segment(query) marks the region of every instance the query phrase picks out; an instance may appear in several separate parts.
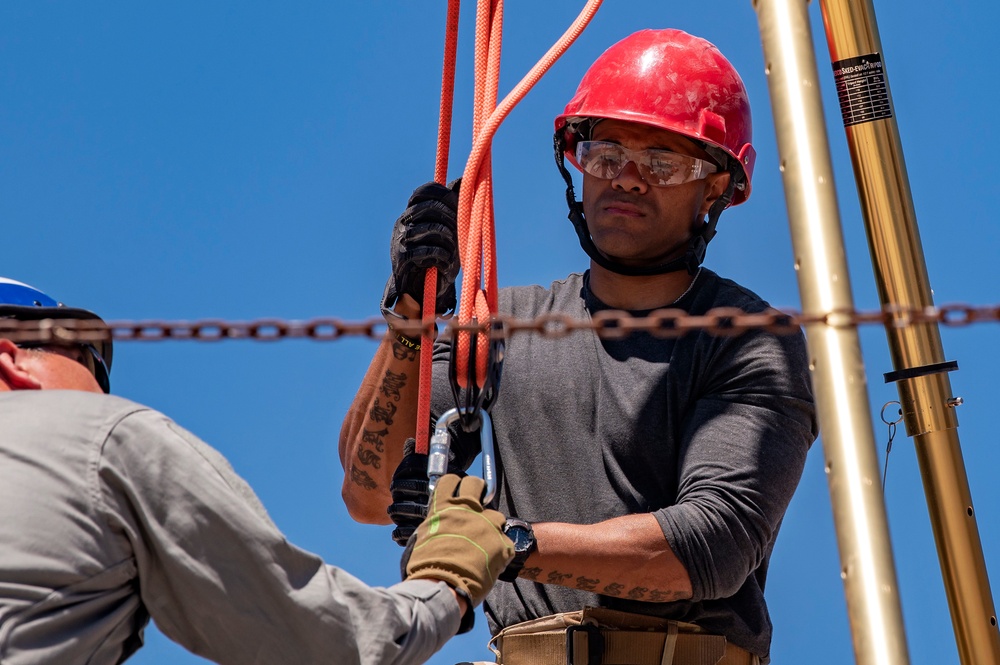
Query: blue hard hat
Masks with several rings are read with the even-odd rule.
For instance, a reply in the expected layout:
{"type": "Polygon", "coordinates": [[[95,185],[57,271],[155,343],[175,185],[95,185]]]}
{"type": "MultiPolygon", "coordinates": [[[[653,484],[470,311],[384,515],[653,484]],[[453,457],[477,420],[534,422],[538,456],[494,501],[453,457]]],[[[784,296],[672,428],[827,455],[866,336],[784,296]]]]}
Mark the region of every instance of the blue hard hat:
{"type": "MultiPolygon", "coordinates": [[[[104,322],[99,316],[87,310],[67,307],[34,287],[14,280],[0,277],[0,318],[10,318],[21,320],[65,319],[104,322]]],[[[104,392],[110,392],[109,376],[113,353],[112,339],[80,344],[94,355],[97,380],[104,392]]]]}

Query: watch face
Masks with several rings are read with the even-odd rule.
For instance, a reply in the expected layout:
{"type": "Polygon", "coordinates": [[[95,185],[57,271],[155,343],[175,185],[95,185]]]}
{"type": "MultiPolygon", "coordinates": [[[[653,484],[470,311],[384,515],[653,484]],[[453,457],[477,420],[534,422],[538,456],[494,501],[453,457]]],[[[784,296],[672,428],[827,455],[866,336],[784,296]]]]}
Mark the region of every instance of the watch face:
{"type": "Polygon", "coordinates": [[[523,552],[528,550],[533,543],[533,534],[523,527],[514,525],[508,528],[505,533],[513,541],[515,552],[523,552]]]}

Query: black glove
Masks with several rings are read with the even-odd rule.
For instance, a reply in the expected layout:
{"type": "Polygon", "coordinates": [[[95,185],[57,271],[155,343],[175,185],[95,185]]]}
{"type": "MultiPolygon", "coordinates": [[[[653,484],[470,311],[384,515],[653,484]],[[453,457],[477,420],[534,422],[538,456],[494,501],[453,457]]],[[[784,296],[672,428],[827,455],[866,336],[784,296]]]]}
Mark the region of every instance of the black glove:
{"type": "MultiPolygon", "coordinates": [[[[414,452],[415,440],[411,438],[404,443],[404,456],[394,473],[390,485],[390,492],[393,503],[388,507],[387,512],[396,526],[392,533],[393,540],[398,544],[405,547],[410,537],[426,516],[429,499],[427,468],[428,455],[414,452]]],[[[464,477],[466,473],[456,468],[449,461],[448,472],[464,477]]]]}
{"type": "Polygon", "coordinates": [[[436,305],[436,314],[440,316],[454,311],[457,303],[455,283],[460,267],[457,224],[458,195],[461,179],[456,179],[447,187],[435,182],[423,184],[414,190],[403,213],[396,221],[391,240],[390,254],[392,273],[386,285],[382,303],[383,312],[391,308],[402,294],[409,294],[419,303],[423,303],[424,277],[427,269],[433,267],[438,269],[436,305]]]}

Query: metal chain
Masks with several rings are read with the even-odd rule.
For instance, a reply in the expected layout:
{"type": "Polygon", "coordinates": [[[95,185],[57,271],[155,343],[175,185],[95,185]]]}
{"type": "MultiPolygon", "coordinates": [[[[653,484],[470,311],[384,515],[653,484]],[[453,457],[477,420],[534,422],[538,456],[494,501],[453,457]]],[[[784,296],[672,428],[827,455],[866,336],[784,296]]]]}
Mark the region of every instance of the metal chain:
{"type": "MultiPolygon", "coordinates": [[[[702,315],[691,315],[681,309],[660,309],[640,318],[619,310],[600,311],[587,320],[561,314],[544,315],[534,319],[521,319],[500,315],[493,326],[472,322],[463,326],[453,321],[442,321],[441,335],[449,337],[460,331],[482,332],[498,337],[527,332],[549,337],[562,337],[580,330],[592,330],[600,337],[607,339],[621,338],[635,332],[646,332],[661,338],[679,337],[695,330],[719,336],[735,336],[751,330],[760,329],[779,335],[796,333],[803,327],[820,325],[840,328],[876,324],[898,328],[921,324],[936,324],[952,327],[964,327],[975,323],[1000,322],[1000,305],[980,306],[952,304],[938,307],[908,308],[895,306],[871,311],[846,310],[812,314],[773,309],[759,313],[750,313],[734,308],[715,308],[702,315]]],[[[26,321],[0,318],[0,336],[16,343],[64,343],[104,341],[211,341],[234,340],[274,341],[286,339],[338,340],[347,337],[381,338],[388,329],[382,318],[351,322],[333,318],[318,318],[305,321],[266,319],[247,321],[230,321],[211,319],[192,321],[109,321],[105,326],[98,321],[69,319],[26,321]]],[[[425,330],[420,321],[394,322],[394,332],[417,337],[425,330]]]]}

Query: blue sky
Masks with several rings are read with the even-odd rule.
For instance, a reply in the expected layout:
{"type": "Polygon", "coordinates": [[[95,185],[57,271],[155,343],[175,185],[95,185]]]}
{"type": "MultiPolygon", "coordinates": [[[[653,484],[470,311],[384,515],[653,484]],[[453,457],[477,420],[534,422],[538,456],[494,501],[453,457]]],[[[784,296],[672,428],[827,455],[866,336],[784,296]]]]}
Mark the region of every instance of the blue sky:
{"type": "MultiPolygon", "coordinates": [[[[445,2],[261,2],[79,3],[38,1],[0,5],[0,210],[6,249],[0,274],[27,282],[70,304],[91,308],[109,319],[307,319],[324,315],[357,321],[374,316],[388,270],[388,232],[414,186],[433,177],[445,2]]],[[[399,551],[386,528],[354,524],[338,495],[343,475],[335,449],[340,423],[376,345],[368,339],[331,342],[122,342],[116,347],[112,391],[163,411],[222,451],[252,485],[290,540],[377,586],[397,581],[399,551]]],[[[548,283],[587,266],[566,216],[563,187],[551,160],[551,121],[569,99],[587,66],[610,44],[642,27],[678,27],[714,41],[743,74],[753,104],[758,158],[751,201],[724,214],[706,264],[761,293],[779,308],[800,308],[756,15],[750,2],[714,4],[610,0],[577,42],[503,124],[493,144],[500,285],[548,283]]],[[[995,169],[998,41],[982,29],[999,19],[997,5],[980,0],[916,9],[909,3],[876,3],[881,41],[935,303],[1000,303],[995,169]]],[[[842,664],[853,657],[820,440],[814,447],[776,546],[766,590],[775,629],[773,663],[842,664]]],[[[890,455],[886,501],[912,664],[959,662],[914,448],[900,428],[890,455]]],[[[960,362],[951,387],[966,401],[959,411],[959,433],[993,589],[1000,579],[1000,485],[994,481],[1000,458],[994,417],[1000,361],[997,324],[941,329],[947,358],[960,362]]],[[[879,307],[817,2],[810,5],[852,286],[859,309],[879,307]]],[[[563,32],[585,3],[579,1],[507,2],[501,93],[508,91],[563,32]]],[[[461,174],[469,148],[474,2],[463,9],[451,176],[461,174]]],[[[888,437],[878,413],[898,395],[881,378],[891,367],[883,331],[870,325],[860,330],[879,460],[888,437]]],[[[454,640],[430,662],[441,665],[489,657],[484,619],[473,632],[454,640]]],[[[149,665],[203,663],[150,629],[146,646],[131,662],[149,665]]]]}

